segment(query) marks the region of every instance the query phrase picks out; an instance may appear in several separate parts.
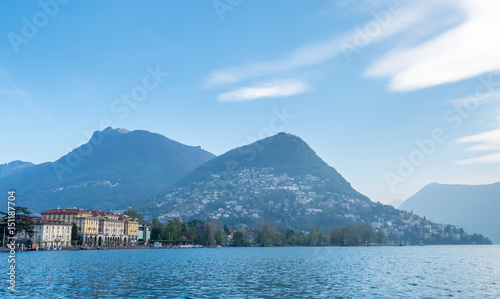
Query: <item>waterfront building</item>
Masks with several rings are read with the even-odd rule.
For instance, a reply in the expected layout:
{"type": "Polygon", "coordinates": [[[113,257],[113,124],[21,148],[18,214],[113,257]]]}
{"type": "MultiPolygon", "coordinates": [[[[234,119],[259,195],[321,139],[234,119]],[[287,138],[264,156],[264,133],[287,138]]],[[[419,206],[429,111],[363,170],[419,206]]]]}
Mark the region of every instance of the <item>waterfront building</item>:
{"type": "Polygon", "coordinates": [[[138,228],[138,242],[141,242],[146,244],[150,240],[151,232],[148,226],[144,225],[139,225],[138,228]]]}
{"type": "Polygon", "coordinates": [[[83,244],[96,244],[98,236],[99,219],[93,216],[91,212],[86,210],[73,208],[74,209],[58,209],[60,208],[46,211],[41,213],[43,220],[55,220],[70,224],[76,224],[78,229],[78,233],[79,241],[83,244]]]}
{"type": "Polygon", "coordinates": [[[52,220],[40,219],[33,223],[34,227],[34,233],[31,239],[31,243],[36,243],[39,249],[50,250],[59,250],[66,246],[70,246],[71,244],[72,224],[61,222],[63,221],[52,220]]]}
{"type": "Polygon", "coordinates": [[[124,218],[124,238],[123,243],[126,244],[134,244],[138,242],[139,232],[139,223],[137,220],[127,216],[119,215],[124,218]]]}
{"type": "Polygon", "coordinates": [[[47,220],[58,221],[69,224],[76,224],[78,231],[78,240],[80,244],[87,245],[95,245],[99,246],[108,245],[135,244],[138,239],[138,224],[137,220],[127,216],[115,214],[93,209],[89,211],[75,208],[71,209],[62,209],[58,208],[42,212],[42,220],[47,220]]]}

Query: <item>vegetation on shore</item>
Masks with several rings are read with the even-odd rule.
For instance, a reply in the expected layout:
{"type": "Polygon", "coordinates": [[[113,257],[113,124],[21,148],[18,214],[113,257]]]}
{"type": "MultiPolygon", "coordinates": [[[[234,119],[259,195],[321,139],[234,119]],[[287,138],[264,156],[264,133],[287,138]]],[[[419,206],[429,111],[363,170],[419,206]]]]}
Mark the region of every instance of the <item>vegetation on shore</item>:
{"type": "Polygon", "coordinates": [[[393,240],[381,230],[376,230],[368,225],[357,225],[353,224],[343,227],[332,227],[326,232],[318,227],[312,227],[306,232],[293,230],[283,226],[277,229],[271,223],[263,223],[257,228],[250,228],[246,227],[230,229],[220,222],[212,221],[208,223],[197,220],[191,220],[185,223],[178,218],[169,220],[167,224],[160,223],[155,217],[151,226],[151,241],[157,241],[172,244],[194,244],[208,246],[224,245],[229,246],[318,246],[352,246],[375,245],[403,245],[472,244],[492,244],[489,239],[477,234],[469,235],[458,240],[450,233],[439,240],[425,240],[421,242],[417,239],[408,238],[406,242],[399,240],[393,240]]]}

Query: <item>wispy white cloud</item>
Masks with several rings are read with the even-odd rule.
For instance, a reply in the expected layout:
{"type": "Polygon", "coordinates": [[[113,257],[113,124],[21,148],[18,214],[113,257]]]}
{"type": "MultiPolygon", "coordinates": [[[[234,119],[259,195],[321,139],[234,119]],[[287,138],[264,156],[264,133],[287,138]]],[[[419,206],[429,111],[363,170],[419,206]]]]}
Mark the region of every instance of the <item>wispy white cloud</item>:
{"type": "Polygon", "coordinates": [[[461,8],[466,15],[464,21],[459,25],[427,41],[405,49],[391,52],[367,70],[366,75],[374,77],[390,77],[389,89],[395,91],[408,91],[458,81],[496,70],[500,70],[500,56],[496,53],[500,53],[500,40],[495,28],[500,28],[500,18],[497,17],[500,10],[500,2],[487,0],[457,0],[455,5],[461,8]]]}
{"type": "Polygon", "coordinates": [[[457,161],[456,160],[455,164],[463,165],[472,164],[479,164],[496,163],[500,163],[500,153],[495,153],[497,154],[493,154],[479,157],[457,161]]]}
{"type": "Polygon", "coordinates": [[[474,135],[465,137],[458,139],[458,143],[475,143],[496,144],[500,145],[500,129],[496,129],[496,130],[489,131],[474,135]]]}
{"type": "Polygon", "coordinates": [[[371,44],[388,38],[397,35],[404,37],[408,35],[408,31],[412,32],[410,41],[412,42],[416,39],[426,37],[431,33],[457,21],[457,13],[451,14],[450,11],[458,12],[454,0],[445,0],[439,1],[421,0],[413,2],[402,1],[398,8],[393,10],[386,4],[382,5],[379,1],[365,0],[363,7],[370,7],[369,11],[363,12],[369,16],[367,21],[356,26],[350,30],[319,42],[302,46],[284,55],[284,59],[264,62],[250,63],[245,65],[222,68],[214,71],[204,80],[203,87],[212,88],[239,83],[245,80],[270,75],[275,76],[280,73],[306,67],[317,66],[342,54],[346,55],[346,45],[359,51],[371,44]]]}
{"type": "Polygon", "coordinates": [[[443,104],[448,105],[448,104],[457,105],[463,105],[473,103],[478,103],[492,101],[496,101],[500,100],[500,91],[492,91],[494,92],[473,94],[468,96],[454,99],[443,102],[443,104]]]}
{"type": "Polygon", "coordinates": [[[336,56],[340,51],[339,44],[342,38],[335,37],[328,40],[318,43],[305,46],[298,49],[289,54],[282,60],[259,63],[254,63],[236,67],[228,67],[213,72],[204,82],[204,86],[210,88],[231,84],[238,83],[244,80],[285,71],[296,69],[302,67],[320,64],[336,56]]]}
{"type": "MultiPolygon", "coordinates": [[[[475,144],[468,147],[464,150],[471,152],[492,151],[500,151],[500,129],[496,129],[478,134],[457,139],[457,143],[462,144],[475,144]]],[[[489,163],[500,162],[500,153],[496,153],[498,154],[493,154],[474,158],[457,161],[456,164],[464,164],[485,163],[489,163]]]]}
{"type": "Polygon", "coordinates": [[[235,90],[221,94],[217,97],[219,101],[225,101],[234,102],[252,100],[263,98],[281,97],[294,95],[306,92],[309,88],[308,84],[302,81],[298,80],[287,80],[285,81],[276,81],[272,82],[250,87],[245,87],[239,88],[235,90]]]}

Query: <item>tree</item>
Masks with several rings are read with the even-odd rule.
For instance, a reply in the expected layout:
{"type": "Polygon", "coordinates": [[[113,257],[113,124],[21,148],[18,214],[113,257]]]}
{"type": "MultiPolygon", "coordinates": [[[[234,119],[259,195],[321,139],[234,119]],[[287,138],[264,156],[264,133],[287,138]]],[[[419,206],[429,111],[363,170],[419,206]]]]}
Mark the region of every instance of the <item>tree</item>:
{"type": "Polygon", "coordinates": [[[241,247],[244,245],[245,241],[245,234],[244,230],[240,229],[234,234],[233,243],[234,246],[241,247]]]}
{"type": "Polygon", "coordinates": [[[265,224],[262,224],[257,236],[257,242],[261,244],[261,246],[273,246],[276,241],[277,237],[277,233],[275,229],[271,226],[267,224],[263,223],[265,224]]]}
{"type": "Polygon", "coordinates": [[[332,245],[343,245],[344,243],[344,229],[341,227],[334,227],[330,229],[328,233],[330,236],[330,241],[332,245]]]}
{"type": "Polygon", "coordinates": [[[306,237],[303,231],[299,231],[299,232],[296,237],[296,244],[302,246],[304,246],[306,242],[306,237]]]}
{"type": "Polygon", "coordinates": [[[176,241],[178,237],[180,237],[179,233],[181,229],[181,222],[179,218],[174,218],[176,219],[169,220],[167,225],[165,229],[162,230],[162,234],[164,238],[170,241],[176,241]]]}
{"type": "Polygon", "coordinates": [[[344,244],[350,246],[357,246],[359,243],[358,235],[358,231],[355,225],[353,224],[351,224],[345,228],[344,231],[344,244]]]}
{"type": "Polygon", "coordinates": [[[71,243],[76,245],[76,243],[78,240],[78,226],[75,224],[73,224],[72,227],[71,239],[71,243]]]}
{"type": "Polygon", "coordinates": [[[383,231],[379,230],[378,230],[376,234],[377,242],[380,246],[382,244],[384,239],[386,238],[386,234],[383,231]]]}
{"type": "Polygon", "coordinates": [[[226,227],[228,226],[224,224],[223,229],[226,235],[230,235],[230,232],[228,227],[226,227]]]}
{"type": "Polygon", "coordinates": [[[222,232],[219,230],[218,229],[215,233],[214,237],[215,239],[216,245],[222,245],[223,241],[223,239],[222,232]]]}
{"type": "Polygon", "coordinates": [[[363,244],[368,245],[371,243],[373,233],[372,228],[368,225],[365,224],[360,227],[360,233],[362,241],[363,244]]]}
{"type": "Polygon", "coordinates": [[[156,217],[152,219],[151,230],[151,240],[160,240],[162,239],[161,235],[162,227],[163,226],[156,217]]]}
{"type": "Polygon", "coordinates": [[[147,223],[145,222],[143,214],[136,211],[137,210],[131,209],[127,209],[129,210],[124,211],[124,215],[125,215],[129,216],[138,220],[139,224],[143,224],[147,223]]]}
{"type": "Polygon", "coordinates": [[[8,235],[14,237],[18,233],[23,231],[31,237],[34,233],[34,227],[32,219],[31,213],[27,207],[21,207],[19,206],[8,212],[0,212],[1,215],[3,215],[3,221],[0,225],[0,230],[3,238],[4,231],[5,229],[5,237],[8,235]],[[13,230],[8,230],[14,227],[8,225],[9,222],[9,216],[11,217],[10,219],[15,219],[15,226],[13,230]],[[14,216],[16,217],[12,218],[14,216]]]}

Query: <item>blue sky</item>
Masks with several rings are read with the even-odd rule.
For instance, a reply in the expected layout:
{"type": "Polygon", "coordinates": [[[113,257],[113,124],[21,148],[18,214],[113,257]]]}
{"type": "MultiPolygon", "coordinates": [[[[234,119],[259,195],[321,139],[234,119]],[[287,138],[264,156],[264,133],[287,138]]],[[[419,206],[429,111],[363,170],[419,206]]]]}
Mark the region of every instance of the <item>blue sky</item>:
{"type": "Polygon", "coordinates": [[[328,163],[337,169],[358,190],[376,201],[387,203],[397,198],[406,199],[428,183],[484,184],[500,181],[500,57],[498,3],[484,0],[402,1],[266,1],[262,0],[170,1],[42,1],[2,2],[0,40],[0,163],[21,160],[37,163],[53,161],[88,140],[92,132],[107,127],[151,130],[188,145],[199,145],[215,154],[221,154],[233,148],[282,131],[299,135],[328,163]]]}

